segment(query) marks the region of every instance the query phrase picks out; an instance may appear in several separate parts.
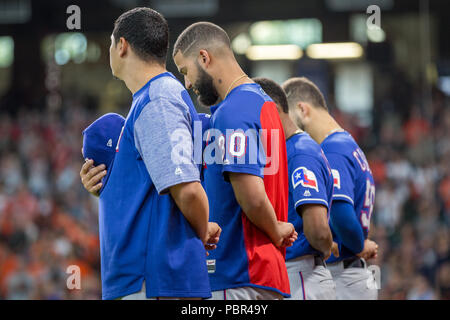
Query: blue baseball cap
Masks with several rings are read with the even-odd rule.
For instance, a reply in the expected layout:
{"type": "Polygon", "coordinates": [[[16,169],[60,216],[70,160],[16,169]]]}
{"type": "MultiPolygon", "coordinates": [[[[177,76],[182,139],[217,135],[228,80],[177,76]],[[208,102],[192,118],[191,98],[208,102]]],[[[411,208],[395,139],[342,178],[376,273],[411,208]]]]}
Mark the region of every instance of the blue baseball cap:
{"type": "Polygon", "coordinates": [[[85,159],[92,159],[95,167],[101,164],[105,165],[107,170],[109,168],[114,158],[120,134],[125,122],[125,118],[118,114],[114,113],[108,113],[97,119],[83,131],[83,155],[85,159]]]}

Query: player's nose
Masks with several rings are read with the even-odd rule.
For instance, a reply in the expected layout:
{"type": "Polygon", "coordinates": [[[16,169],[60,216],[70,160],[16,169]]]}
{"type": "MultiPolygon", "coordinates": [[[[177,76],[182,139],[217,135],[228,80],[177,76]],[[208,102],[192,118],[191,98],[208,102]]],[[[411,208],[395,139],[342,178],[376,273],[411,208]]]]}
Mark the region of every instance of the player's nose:
{"type": "Polygon", "coordinates": [[[184,79],[185,81],[185,88],[188,90],[192,88],[192,84],[191,83],[185,75],[184,79]]]}

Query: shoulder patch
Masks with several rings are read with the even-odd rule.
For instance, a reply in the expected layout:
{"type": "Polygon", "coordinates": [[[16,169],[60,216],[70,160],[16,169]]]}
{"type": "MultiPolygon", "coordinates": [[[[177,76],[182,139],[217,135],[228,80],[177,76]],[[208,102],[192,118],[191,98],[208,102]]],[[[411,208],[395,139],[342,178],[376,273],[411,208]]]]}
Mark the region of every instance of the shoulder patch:
{"type": "Polygon", "coordinates": [[[317,193],[319,191],[316,177],[313,171],[308,170],[306,167],[298,167],[292,174],[291,178],[292,180],[292,184],[294,189],[300,184],[304,187],[310,188],[315,189],[317,193]]]}

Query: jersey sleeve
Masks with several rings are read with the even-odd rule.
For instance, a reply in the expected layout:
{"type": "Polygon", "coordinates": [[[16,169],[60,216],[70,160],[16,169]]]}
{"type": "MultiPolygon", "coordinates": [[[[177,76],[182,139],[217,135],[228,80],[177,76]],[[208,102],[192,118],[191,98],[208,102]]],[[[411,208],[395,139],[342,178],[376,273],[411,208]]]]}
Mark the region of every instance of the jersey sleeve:
{"type": "Polygon", "coordinates": [[[190,125],[190,121],[188,108],[177,103],[164,98],[160,98],[151,102],[145,106],[135,122],[134,129],[135,144],[138,151],[144,162],[151,179],[157,190],[161,194],[166,193],[168,188],[178,184],[187,182],[200,181],[200,176],[199,167],[194,163],[193,148],[192,129],[190,125]]]}
{"type": "Polygon", "coordinates": [[[326,156],[330,165],[333,177],[333,200],[340,200],[348,202],[354,206],[354,187],[355,189],[354,181],[355,173],[354,164],[345,155],[338,153],[327,153],[326,156]]]}
{"type": "Polygon", "coordinates": [[[294,205],[296,209],[305,204],[321,204],[325,206],[329,209],[328,197],[327,197],[325,169],[319,160],[307,155],[296,155],[288,160],[289,183],[292,191],[294,205]]]}
{"type": "Polygon", "coordinates": [[[341,241],[344,246],[349,249],[355,254],[359,253],[363,250],[365,237],[362,226],[359,222],[353,206],[349,202],[337,200],[332,202],[332,211],[333,213],[330,218],[330,224],[333,230],[338,237],[341,241]]]}
{"type": "Polygon", "coordinates": [[[215,122],[215,128],[219,130],[223,136],[219,140],[219,144],[223,144],[222,153],[223,162],[222,169],[225,179],[227,179],[227,172],[245,173],[258,176],[263,178],[264,166],[261,152],[263,152],[260,141],[259,130],[256,129],[256,123],[243,119],[245,117],[231,113],[223,113],[215,122]]]}

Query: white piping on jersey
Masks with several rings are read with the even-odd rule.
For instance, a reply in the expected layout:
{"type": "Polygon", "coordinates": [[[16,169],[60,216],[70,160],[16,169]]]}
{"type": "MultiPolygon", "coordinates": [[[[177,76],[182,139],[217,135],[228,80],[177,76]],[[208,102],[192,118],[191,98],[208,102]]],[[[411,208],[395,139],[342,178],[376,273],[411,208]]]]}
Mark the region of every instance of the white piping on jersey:
{"type": "Polygon", "coordinates": [[[296,202],[294,206],[297,207],[298,204],[302,202],[309,201],[317,201],[325,203],[325,204],[328,208],[328,202],[323,199],[315,198],[304,198],[306,199],[301,199],[296,202]]]}
{"type": "Polygon", "coordinates": [[[350,200],[350,201],[352,204],[353,206],[354,204],[353,198],[352,200],[349,196],[342,194],[333,194],[333,198],[337,198],[336,197],[340,198],[344,198],[350,200]]]}

